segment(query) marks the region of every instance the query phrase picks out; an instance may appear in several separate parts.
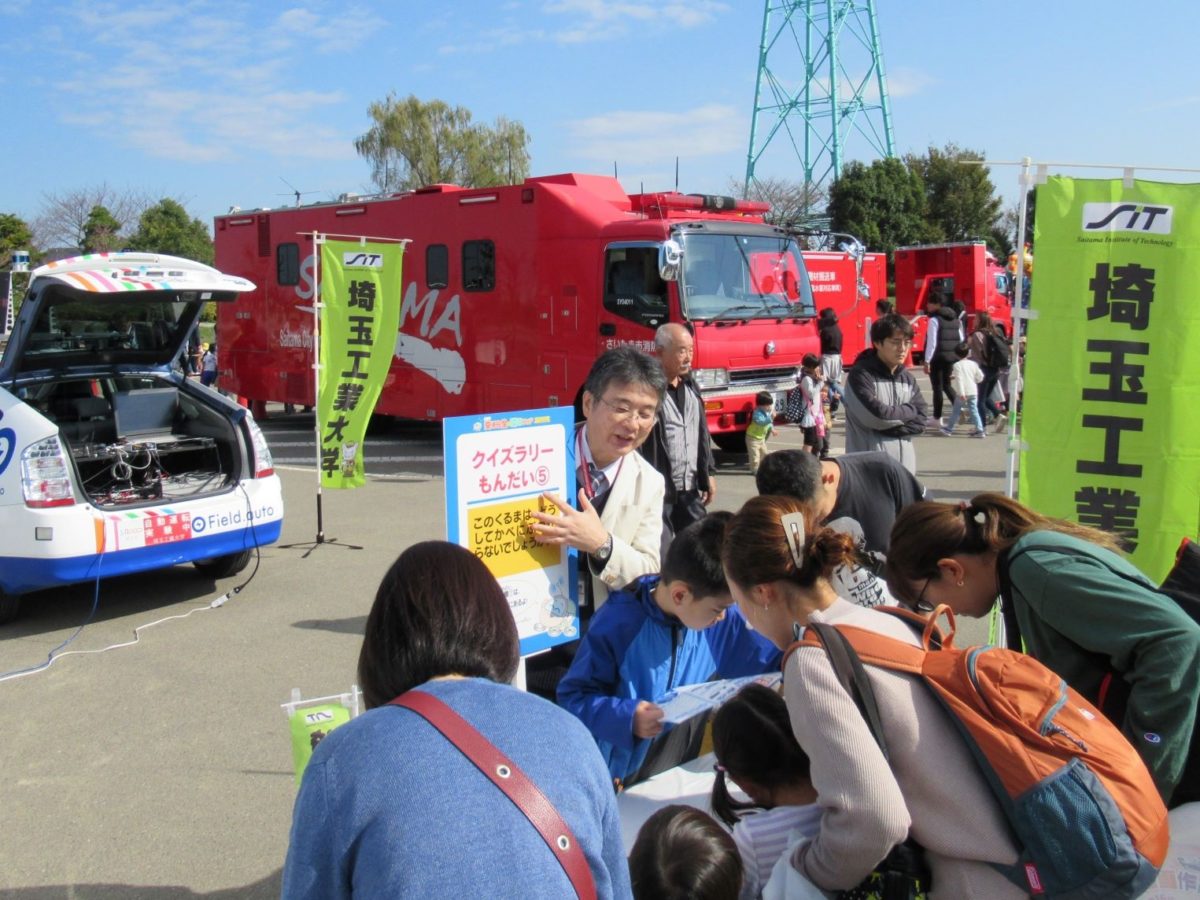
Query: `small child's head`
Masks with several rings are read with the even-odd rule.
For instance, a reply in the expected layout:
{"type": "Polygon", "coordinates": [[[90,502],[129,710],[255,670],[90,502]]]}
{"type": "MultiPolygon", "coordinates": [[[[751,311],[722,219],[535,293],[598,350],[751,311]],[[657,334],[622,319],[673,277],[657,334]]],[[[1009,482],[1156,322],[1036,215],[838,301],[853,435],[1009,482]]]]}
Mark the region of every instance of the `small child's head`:
{"type": "Polygon", "coordinates": [[[676,534],[669,547],[662,565],[660,583],[655,599],[665,612],[678,618],[688,628],[700,631],[723,619],[727,609],[733,604],[721,561],[725,532],[732,515],[730,511],[716,511],[693,523],[676,534]]]}
{"type": "Polygon", "coordinates": [[[809,353],[802,358],[802,367],[807,370],[815,372],[821,367],[821,358],[815,354],[809,353]]]}
{"type": "Polygon", "coordinates": [[[761,391],[756,394],[755,401],[756,407],[763,409],[767,409],[773,406],[774,402],[773,395],[769,392],[761,391]]]}
{"type": "Polygon", "coordinates": [[[969,355],[969,345],[965,342],[960,342],[954,349],[955,355],[960,359],[966,359],[969,355]]]}
{"type": "Polygon", "coordinates": [[[737,900],[743,880],[743,864],[740,854],[729,833],[710,816],[698,809],[684,805],[670,805],[657,811],[647,819],[640,829],[628,859],[634,900],[737,900]]]}
{"type": "Polygon", "coordinates": [[[712,743],[717,762],[717,774],[712,793],[712,810],[729,825],[733,825],[745,810],[780,806],[781,794],[811,789],[809,759],[794,737],[785,701],[776,691],[759,684],[749,684],[717,710],[712,721],[712,743]],[[725,777],[734,781],[752,800],[749,804],[731,798],[725,777]]]}

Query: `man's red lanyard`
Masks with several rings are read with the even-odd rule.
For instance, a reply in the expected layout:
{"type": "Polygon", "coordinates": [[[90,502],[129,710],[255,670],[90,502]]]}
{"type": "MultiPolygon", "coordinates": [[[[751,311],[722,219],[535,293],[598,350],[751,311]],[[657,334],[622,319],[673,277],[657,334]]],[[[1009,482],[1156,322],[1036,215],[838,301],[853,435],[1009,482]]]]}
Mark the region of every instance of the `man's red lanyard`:
{"type": "MultiPolygon", "coordinates": [[[[578,464],[583,470],[584,475],[583,482],[583,488],[589,502],[594,501],[595,493],[592,488],[592,481],[589,468],[588,461],[584,454],[583,439],[583,433],[585,426],[578,428],[577,435],[577,454],[578,464]]],[[[619,462],[617,472],[609,482],[610,489],[620,475],[625,458],[623,455],[619,462]]]]}

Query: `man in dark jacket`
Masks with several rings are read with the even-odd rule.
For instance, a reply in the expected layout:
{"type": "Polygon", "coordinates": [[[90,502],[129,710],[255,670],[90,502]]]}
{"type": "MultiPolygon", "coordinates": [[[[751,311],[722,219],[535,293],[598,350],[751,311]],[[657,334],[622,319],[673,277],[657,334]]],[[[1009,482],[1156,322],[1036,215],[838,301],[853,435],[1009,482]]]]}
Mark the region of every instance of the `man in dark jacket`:
{"type": "Polygon", "coordinates": [[[957,359],[955,349],[964,339],[961,321],[952,305],[943,303],[940,295],[932,294],[927,301],[928,324],[924,354],[924,370],[930,377],[933,394],[933,417],[942,420],[943,394],[953,403],[957,399],[950,380],[951,371],[957,359]]]}
{"type": "Polygon", "coordinates": [[[911,437],[924,431],[927,421],[927,407],[916,380],[904,364],[913,340],[913,327],[902,315],[890,314],[873,323],[871,329],[872,348],[861,352],[850,369],[844,392],[846,419],[846,452],[883,451],[894,458],[915,475],[917,471],[915,453],[911,437]]]}
{"type": "Polygon", "coordinates": [[[665,398],[659,407],[656,423],[649,438],[641,447],[641,453],[663,476],[665,483],[663,520],[662,557],[676,533],[691,523],[704,517],[716,493],[715,469],[703,400],[690,375],[694,346],[692,335],[683,324],[668,322],[657,329],[655,341],[668,384],[665,398]]]}

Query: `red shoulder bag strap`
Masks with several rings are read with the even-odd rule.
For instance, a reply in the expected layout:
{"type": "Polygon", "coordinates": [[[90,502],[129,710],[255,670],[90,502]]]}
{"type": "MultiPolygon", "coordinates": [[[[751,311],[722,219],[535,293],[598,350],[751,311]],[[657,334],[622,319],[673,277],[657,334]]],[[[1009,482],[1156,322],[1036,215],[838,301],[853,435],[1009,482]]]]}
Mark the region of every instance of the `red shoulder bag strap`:
{"type": "Polygon", "coordinates": [[[441,700],[426,692],[411,689],[388,704],[404,707],[422,716],[499,788],[528,819],[541,836],[566,873],[580,900],[595,900],[597,893],[590,868],[574,834],[551,802],[518,766],[468,722],[441,700]]]}

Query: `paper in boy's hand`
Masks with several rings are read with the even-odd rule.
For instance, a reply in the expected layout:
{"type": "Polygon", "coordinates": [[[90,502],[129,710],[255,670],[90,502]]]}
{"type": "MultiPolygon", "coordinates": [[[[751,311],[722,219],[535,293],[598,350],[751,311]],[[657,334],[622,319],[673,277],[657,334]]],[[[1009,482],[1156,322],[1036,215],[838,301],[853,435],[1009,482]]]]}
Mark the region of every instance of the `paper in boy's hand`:
{"type": "Polygon", "coordinates": [[[685,686],[669,693],[657,704],[663,709],[663,724],[678,724],[704,712],[719,706],[734,695],[743,687],[751,683],[758,683],[771,688],[777,687],[781,679],[781,674],[777,672],[685,686]]]}

